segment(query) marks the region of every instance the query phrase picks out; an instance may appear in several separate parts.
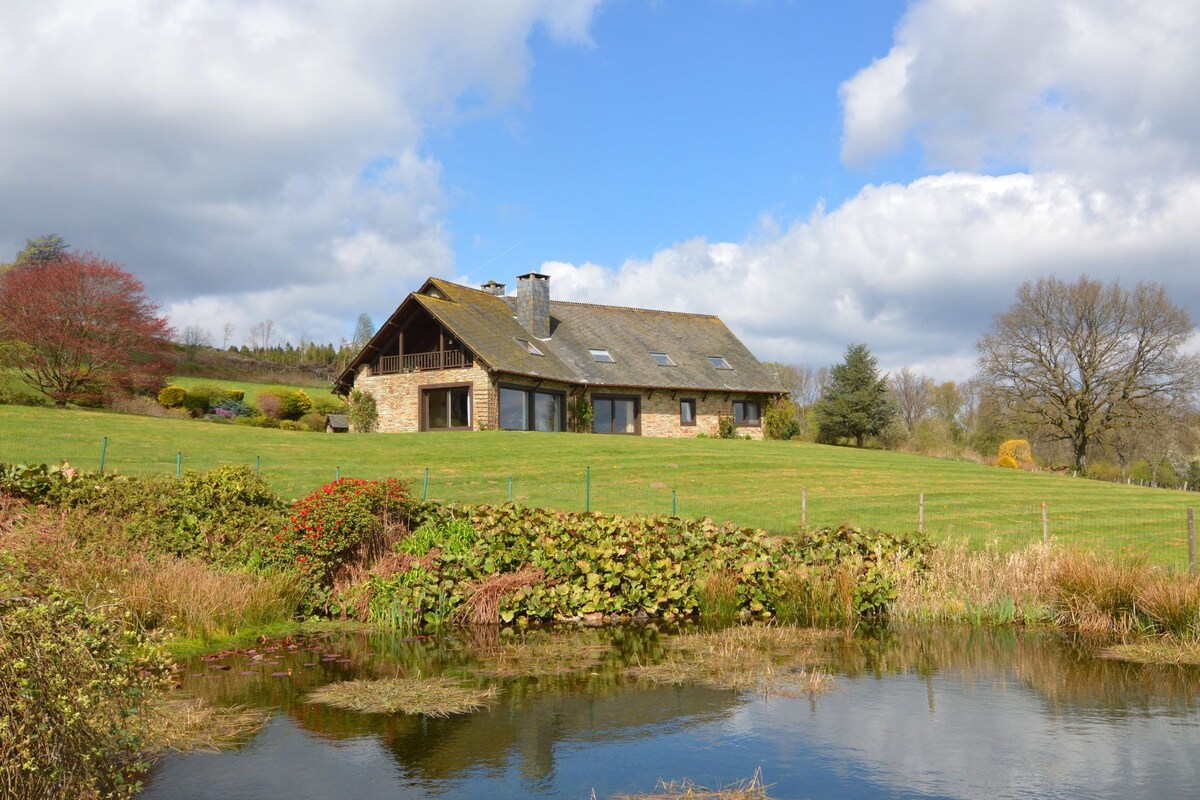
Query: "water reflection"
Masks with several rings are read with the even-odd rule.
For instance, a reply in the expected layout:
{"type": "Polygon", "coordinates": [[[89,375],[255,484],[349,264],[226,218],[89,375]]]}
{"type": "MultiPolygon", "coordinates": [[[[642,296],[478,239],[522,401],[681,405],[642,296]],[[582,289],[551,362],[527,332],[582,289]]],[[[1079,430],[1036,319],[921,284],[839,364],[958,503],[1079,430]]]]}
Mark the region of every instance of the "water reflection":
{"type": "Polygon", "coordinates": [[[150,778],[149,798],[466,797],[589,797],[652,789],[657,779],[685,777],[712,784],[747,777],[760,765],[775,797],[889,796],[968,797],[1191,796],[1200,776],[1200,721],[1196,706],[1200,675],[1195,669],[1146,667],[1090,658],[1086,649],[1049,634],[961,629],[911,629],[832,639],[820,657],[838,676],[838,691],[815,698],[771,698],[693,687],[650,687],[627,679],[625,667],[662,658],[664,635],[651,627],[574,631],[554,660],[569,664],[576,650],[586,668],[566,674],[479,678],[476,669],[483,659],[489,676],[508,674],[495,666],[501,642],[492,628],[450,638],[416,639],[386,634],[332,636],[294,641],[278,650],[191,663],[183,689],[219,702],[271,707],[280,712],[264,732],[236,753],[168,758],[150,778]],[[419,673],[501,685],[504,691],[489,711],[442,720],[413,716],[356,714],[302,701],[309,690],[332,680],[419,673]]]}

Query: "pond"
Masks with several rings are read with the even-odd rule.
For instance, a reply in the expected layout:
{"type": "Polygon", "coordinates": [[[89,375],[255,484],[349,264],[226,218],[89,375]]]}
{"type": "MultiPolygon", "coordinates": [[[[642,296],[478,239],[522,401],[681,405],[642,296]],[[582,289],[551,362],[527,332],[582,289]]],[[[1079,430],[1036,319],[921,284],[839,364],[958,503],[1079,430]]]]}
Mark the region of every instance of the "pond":
{"type": "Polygon", "coordinates": [[[323,798],[601,798],[654,791],[659,780],[687,779],[712,788],[760,774],[773,798],[880,797],[966,798],[1195,797],[1200,785],[1200,672],[1194,668],[1140,666],[1095,658],[1052,633],[931,627],[822,638],[809,656],[834,677],[826,693],[778,695],[694,685],[658,685],[630,673],[629,667],[670,659],[671,632],[650,626],[537,633],[526,649],[504,649],[513,639],[492,628],[418,639],[389,633],[331,633],[296,638],[187,664],[181,690],[216,702],[272,709],[271,719],[257,735],[233,751],[167,757],[149,774],[144,798],[152,800],[253,800],[323,798]],[[446,718],[398,714],[363,714],[305,701],[310,691],[329,682],[368,677],[441,674],[501,688],[484,711],[446,718]]]}

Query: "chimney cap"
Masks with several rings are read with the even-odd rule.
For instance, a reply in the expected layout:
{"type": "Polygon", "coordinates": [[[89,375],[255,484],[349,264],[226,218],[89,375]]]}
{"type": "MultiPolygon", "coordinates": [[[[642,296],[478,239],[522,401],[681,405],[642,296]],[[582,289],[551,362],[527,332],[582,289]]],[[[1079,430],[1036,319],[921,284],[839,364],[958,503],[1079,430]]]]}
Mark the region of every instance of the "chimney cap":
{"type": "Polygon", "coordinates": [[[544,274],[533,272],[531,272],[517,277],[518,281],[533,279],[549,280],[550,276],[544,274]]]}

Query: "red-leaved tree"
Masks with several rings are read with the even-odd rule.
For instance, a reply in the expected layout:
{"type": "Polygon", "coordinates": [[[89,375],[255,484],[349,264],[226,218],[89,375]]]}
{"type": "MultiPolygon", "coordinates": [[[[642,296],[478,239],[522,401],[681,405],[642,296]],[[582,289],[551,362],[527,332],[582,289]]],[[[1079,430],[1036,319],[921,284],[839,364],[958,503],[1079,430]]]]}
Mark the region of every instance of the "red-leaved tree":
{"type": "Polygon", "coordinates": [[[172,366],[171,328],[145,294],[142,283],[117,264],[88,253],[70,252],[49,261],[18,265],[0,277],[0,342],[5,345],[6,362],[28,383],[52,397],[59,406],[72,402],[96,402],[118,393],[158,389],[172,366]]]}

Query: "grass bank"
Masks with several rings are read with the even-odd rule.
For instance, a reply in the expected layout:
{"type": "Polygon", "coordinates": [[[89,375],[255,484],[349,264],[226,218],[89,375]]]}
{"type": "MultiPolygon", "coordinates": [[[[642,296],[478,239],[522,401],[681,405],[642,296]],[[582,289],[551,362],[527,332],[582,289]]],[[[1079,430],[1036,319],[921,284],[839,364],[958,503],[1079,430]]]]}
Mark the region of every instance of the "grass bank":
{"type": "Polygon", "coordinates": [[[1088,549],[1145,554],[1157,564],[1186,567],[1186,508],[1195,502],[1195,494],[1090,481],[1062,475],[1001,470],[977,464],[893,452],[856,450],[808,443],[657,439],[508,432],[363,435],[333,435],[256,429],[98,412],[0,406],[0,461],[31,462],[66,460],[85,468],[97,469],[106,436],[105,467],[128,474],[174,474],[176,468],[203,470],[223,464],[259,465],[265,478],[285,497],[296,497],[340,475],[374,478],[393,476],[413,481],[430,499],[474,503],[500,503],[511,499],[528,506],[625,514],[680,513],[782,532],[795,531],[804,515],[811,527],[848,523],[896,531],[918,528],[918,497],[924,495],[924,529],[934,540],[965,541],[977,549],[996,539],[1008,551],[1042,540],[1042,502],[1046,502],[1049,534],[1059,542],[1088,549]]]}

